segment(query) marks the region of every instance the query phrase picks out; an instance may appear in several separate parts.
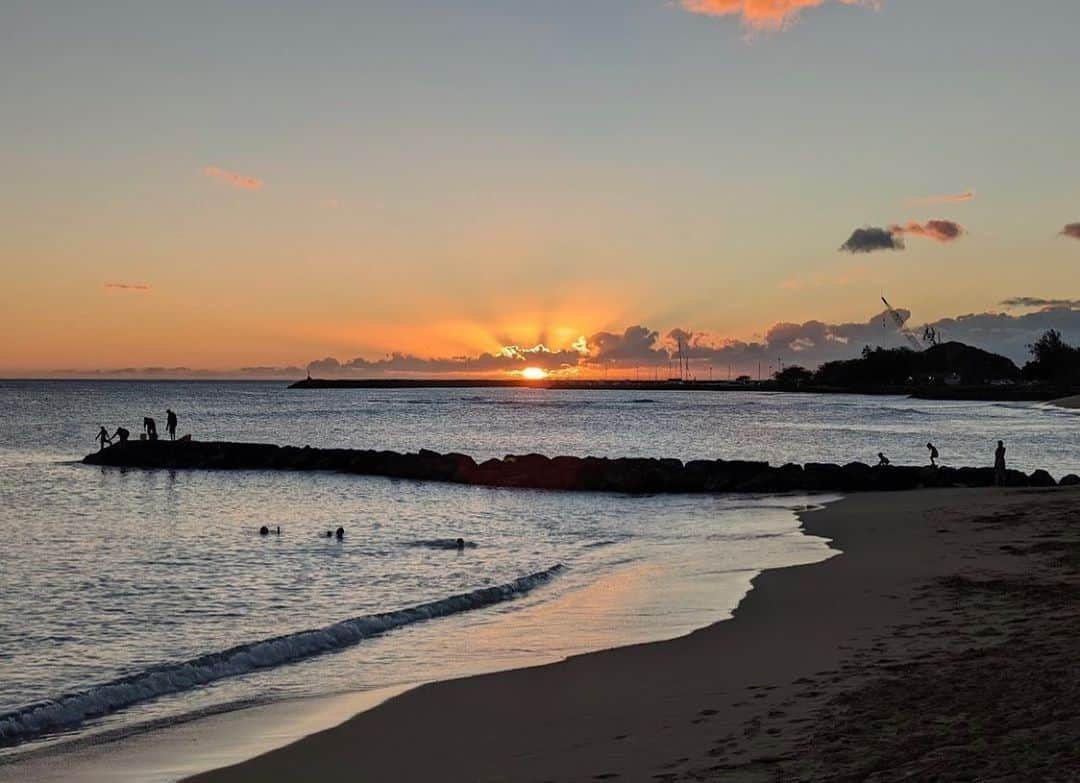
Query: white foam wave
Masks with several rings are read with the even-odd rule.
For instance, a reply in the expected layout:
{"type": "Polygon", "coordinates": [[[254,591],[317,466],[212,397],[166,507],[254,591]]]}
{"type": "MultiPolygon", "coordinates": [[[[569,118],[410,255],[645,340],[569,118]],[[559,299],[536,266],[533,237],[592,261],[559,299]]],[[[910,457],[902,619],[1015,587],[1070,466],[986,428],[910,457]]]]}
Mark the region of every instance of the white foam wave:
{"type": "Polygon", "coordinates": [[[43,734],[76,726],[86,720],[165,695],[184,691],[222,679],[294,662],[347,647],[371,637],[402,626],[488,606],[515,598],[550,580],[564,568],[560,563],[550,568],[501,585],[488,587],[395,611],[352,618],[321,628],[279,636],[204,655],[185,661],[160,665],[84,690],[22,707],[0,716],[0,745],[12,745],[43,734]]]}

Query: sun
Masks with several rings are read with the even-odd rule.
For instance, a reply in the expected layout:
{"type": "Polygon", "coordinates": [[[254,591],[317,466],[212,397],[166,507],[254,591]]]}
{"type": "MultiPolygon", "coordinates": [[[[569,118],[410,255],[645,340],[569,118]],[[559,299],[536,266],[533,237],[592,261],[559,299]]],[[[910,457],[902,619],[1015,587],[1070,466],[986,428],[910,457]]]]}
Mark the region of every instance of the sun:
{"type": "Polygon", "coordinates": [[[522,377],[527,380],[542,380],[548,377],[548,373],[544,369],[537,367],[527,367],[521,371],[522,377]]]}

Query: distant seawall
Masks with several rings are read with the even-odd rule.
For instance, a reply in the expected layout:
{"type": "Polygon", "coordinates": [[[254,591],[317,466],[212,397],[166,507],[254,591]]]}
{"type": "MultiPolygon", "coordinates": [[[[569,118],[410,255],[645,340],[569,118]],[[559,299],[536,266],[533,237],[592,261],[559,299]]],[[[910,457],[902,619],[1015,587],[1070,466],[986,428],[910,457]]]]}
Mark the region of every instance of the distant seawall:
{"type": "MultiPolygon", "coordinates": [[[[325,471],[483,486],[614,493],[760,493],[806,491],[891,491],[924,487],[993,486],[994,469],[986,467],[969,468],[896,466],[872,467],[859,462],[843,465],[816,463],[771,466],[768,462],[709,460],[682,461],[675,459],[549,457],[533,454],[492,459],[478,463],[468,455],[421,450],[417,453],[300,447],[223,442],[134,441],[85,456],[82,462],[92,465],[160,469],[325,471]]],[[[1047,472],[1039,469],[1030,475],[1010,470],[1007,475],[1008,486],[1055,486],[1058,482],[1047,472]]],[[[1061,483],[1080,483],[1080,478],[1068,476],[1061,483]]]]}

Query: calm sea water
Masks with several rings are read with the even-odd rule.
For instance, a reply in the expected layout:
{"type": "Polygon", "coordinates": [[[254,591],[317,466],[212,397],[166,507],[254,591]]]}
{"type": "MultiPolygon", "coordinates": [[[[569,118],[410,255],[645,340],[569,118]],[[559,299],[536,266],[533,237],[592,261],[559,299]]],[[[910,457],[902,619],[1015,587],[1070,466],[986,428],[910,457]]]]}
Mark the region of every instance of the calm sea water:
{"type": "Polygon", "coordinates": [[[898,463],[922,463],[927,439],[936,443],[946,464],[988,464],[996,438],[1007,440],[1012,467],[1080,473],[1075,414],[1027,404],[917,402],[898,398],[794,395],[510,390],[290,391],[274,383],[0,382],[0,764],[63,742],[137,731],[204,712],[299,696],[368,689],[535,663],[593,649],[678,635],[728,616],[760,569],[827,557],[826,543],[800,534],[793,511],[821,498],[627,497],[476,488],[327,474],[166,472],[93,468],[73,462],[92,448],[98,425],[138,430],[143,415],[154,415],[162,429],[166,406],[178,411],[181,431],[193,437],[365,448],[454,450],[483,458],[511,453],[768,459],[774,462],[871,460],[882,450],[898,463]],[[345,527],[345,540],[325,539],[325,530],[345,527]],[[257,530],[264,523],[282,533],[262,539],[257,530]],[[459,536],[470,542],[463,552],[447,545],[459,536]]]}

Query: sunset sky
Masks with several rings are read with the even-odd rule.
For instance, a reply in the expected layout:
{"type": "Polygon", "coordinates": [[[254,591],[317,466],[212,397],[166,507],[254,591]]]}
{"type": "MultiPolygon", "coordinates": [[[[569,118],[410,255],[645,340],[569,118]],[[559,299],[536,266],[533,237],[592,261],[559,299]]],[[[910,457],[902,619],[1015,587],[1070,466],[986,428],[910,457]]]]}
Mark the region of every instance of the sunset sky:
{"type": "Polygon", "coordinates": [[[1073,0],[879,0],[449,0],[134,3],[9,2],[0,7],[0,87],[4,132],[0,155],[0,278],[4,293],[0,374],[9,376],[151,367],[290,375],[327,356],[312,371],[370,373],[502,372],[532,365],[581,371],[658,365],[677,328],[705,361],[747,368],[762,355],[809,363],[855,353],[868,340],[896,344],[879,318],[883,293],[917,325],[939,322],[945,335],[1021,357],[1031,335],[1051,324],[1080,341],[1080,192],[1077,155],[1080,4],[1073,0]]]}

